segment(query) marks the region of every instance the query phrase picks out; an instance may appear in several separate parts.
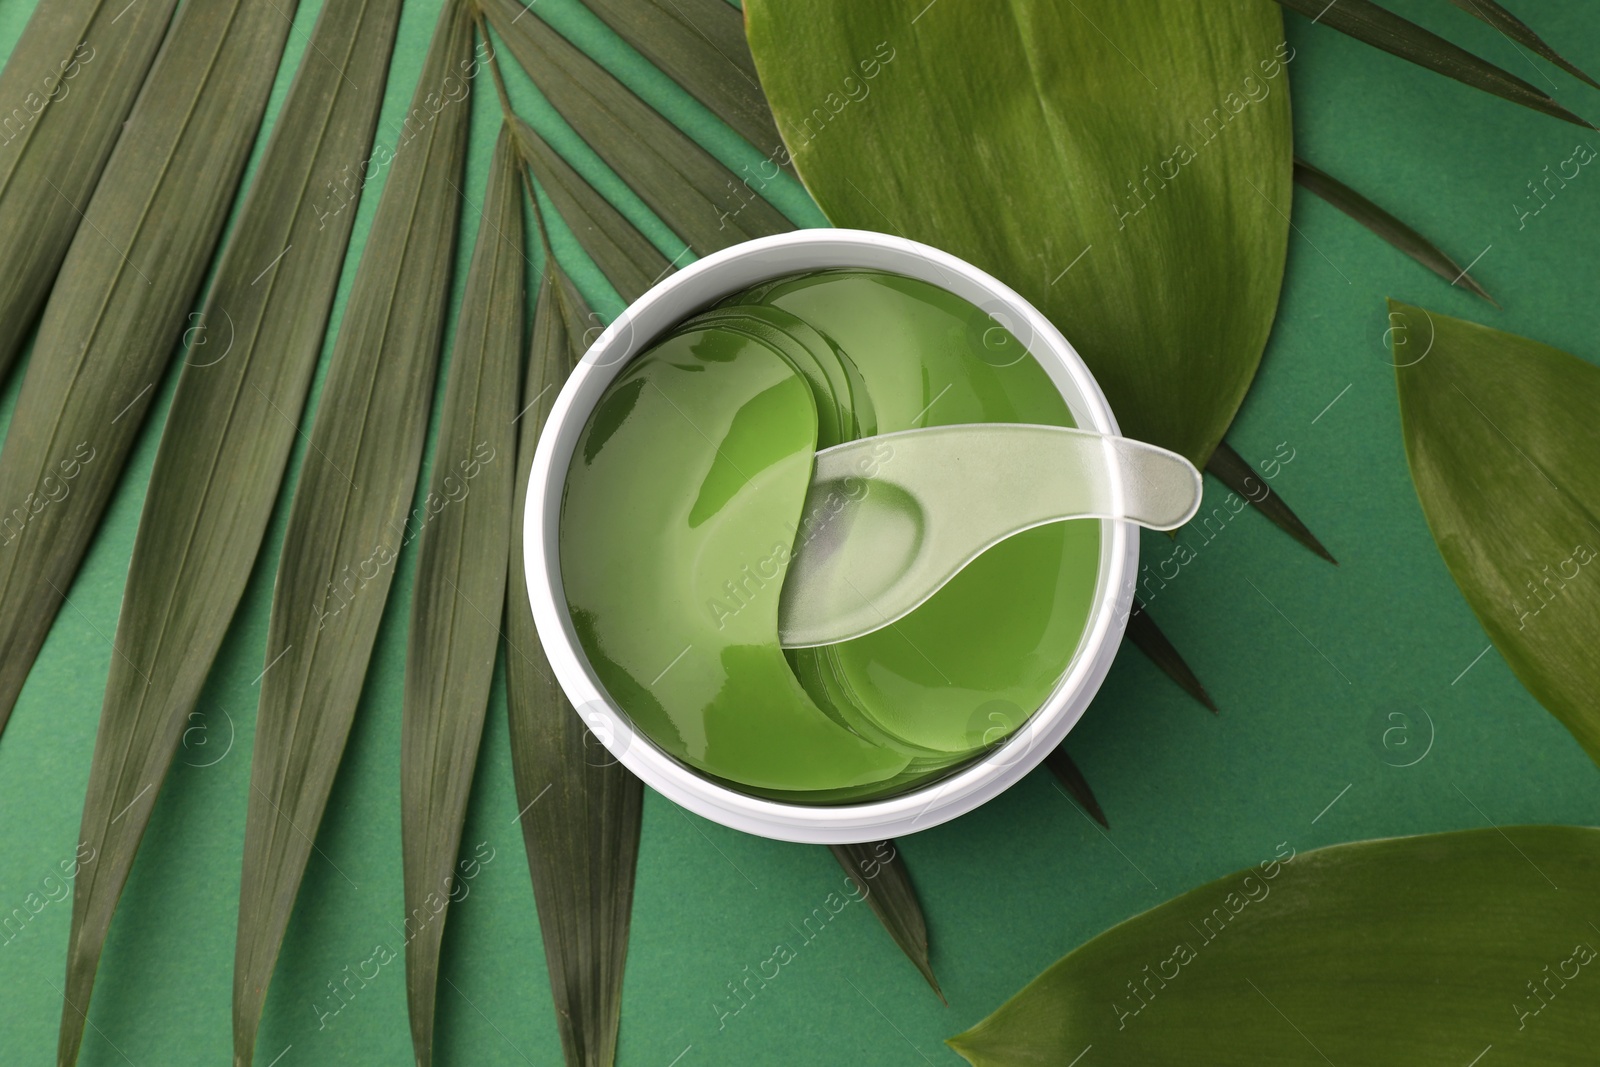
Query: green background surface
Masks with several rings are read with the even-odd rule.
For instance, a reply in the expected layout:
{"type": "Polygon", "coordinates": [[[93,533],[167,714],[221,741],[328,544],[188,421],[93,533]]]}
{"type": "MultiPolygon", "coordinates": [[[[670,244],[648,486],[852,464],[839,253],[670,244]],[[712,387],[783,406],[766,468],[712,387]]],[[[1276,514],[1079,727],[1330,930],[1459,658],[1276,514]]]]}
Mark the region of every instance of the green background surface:
{"type": "MultiPolygon", "coordinates": [[[[1342,561],[1332,568],[1247,511],[1213,536],[1180,531],[1197,555],[1152,601],[1152,613],[1208,684],[1222,711],[1211,717],[1133,650],[1123,651],[1094,705],[1067,743],[1111,817],[1109,834],[1088,822],[1041,769],[976,813],[901,841],[924,903],[948,1007],[941,1005],[864,906],[851,904],[738,1013],[720,1021],[717,1004],[844,881],[827,850],[746,837],[647,796],[619,1061],[631,1067],[710,1064],[958,1063],[940,1040],[975,1023],[1059,956],[1122,919],[1275,852],[1380,836],[1527,822],[1594,823],[1600,776],[1570,736],[1520,688],[1458,594],[1428,534],[1406,470],[1384,335],[1386,295],[1537,338],[1600,360],[1595,238],[1600,232],[1600,172],[1589,167],[1519,229],[1527,186],[1596,135],[1493,99],[1290,16],[1296,143],[1301,154],[1396,211],[1465,262],[1506,307],[1501,313],[1434,278],[1325,204],[1297,191],[1283,306],[1260,376],[1228,439],[1251,459],[1294,450],[1273,483],[1342,561]]],[[[229,1061],[231,972],[252,726],[271,590],[291,482],[286,485],[262,558],[157,808],[107,943],[81,1064],[224,1064],[229,1061]]],[[[271,988],[258,1064],[410,1063],[402,966],[393,963],[319,1029],[330,983],[382,945],[398,948],[402,904],[397,777],[405,621],[413,555],[405,553],[355,727],[271,988]]],[[[127,561],[172,382],[171,377],[0,745],[0,914],[20,905],[73,850],[127,561]]],[[[496,685],[464,840],[494,854],[451,913],[440,983],[439,1063],[545,1064],[561,1061],[510,773],[502,686],[496,685]]],[[[51,903],[0,951],[0,1065],[52,1063],[71,902],[51,903]]],[[[735,167],[759,158],[570,0],[540,0],[538,9],[735,167]]],[[[1580,113],[1600,116],[1600,94],[1523,56],[1496,32],[1443,3],[1395,0],[1394,7],[1546,88],[1580,113]]],[[[1582,67],[1600,70],[1600,27],[1582,0],[1521,0],[1517,11],[1582,67]]],[[[392,143],[438,10],[437,0],[414,0],[407,7],[378,137],[392,143]]],[[[468,194],[478,204],[496,126],[492,95],[476,91],[468,194]]],[[[593,175],[585,156],[525,85],[518,105],[593,175]]],[[[602,187],[674,256],[680,247],[613,178],[602,187]]],[[[303,3],[271,107],[279,106],[318,5],[303,3]]],[[[0,49],[11,49],[33,4],[0,3],[0,49]]],[[[796,185],[776,196],[797,221],[821,222],[796,185]]],[[[375,189],[362,199],[345,289],[376,204],[375,189]]],[[[593,270],[574,270],[599,308],[619,308],[593,270]]],[[[961,18],[965,0],[942,0],[922,18],[961,18]]],[[[1174,551],[1164,535],[1145,535],[1147,562],[1174,551]]],[[[1439,1062],[1468,1062],[1477,1048],[1452,1049],[1443,1035],[1439,1062]]],[[[0,393],[0,420],[14,406],[20,373],[0,393]]],[[[478,214],[465,211],[464,266],[478,214]]],[[[917,42],[910,2],[902,48],[917,42]]],[[[1225,494],[1208,478],[1207,509],[1225,494]]],[[[1172,101],[1203,114],[1211,101],[1172,101]]]]}

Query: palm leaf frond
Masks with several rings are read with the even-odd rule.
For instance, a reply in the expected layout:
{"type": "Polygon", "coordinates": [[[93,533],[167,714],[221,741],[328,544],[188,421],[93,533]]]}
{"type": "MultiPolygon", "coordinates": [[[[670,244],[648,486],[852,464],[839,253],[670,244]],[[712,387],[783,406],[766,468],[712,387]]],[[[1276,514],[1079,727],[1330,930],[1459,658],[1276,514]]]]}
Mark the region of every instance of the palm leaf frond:
{"type": "Polygon", "coordinates": [[[745,36],[742,13],[724,0],[583,0],[588,7],[626,41],[761,152],[773,164],[793,173],[793,168],[760,84],[745,36]]]}
{"type": "Polygon", "coordinates": [[[493,27],[542,94],[579,135],[696,254],[703,255],[754,237],[792,230],[794,225],[732,172],[606,70],[536,16],[523,14],[525,9],[513,0],[484,0],[493,27]]]}
{"type": "Polygon", "coordinates": [[[510,127],[501,127],[452,351],[428,504],[429,520],[421,531],[411,614],[402,723],[401,774],[402,846],[404,856],[408,1001],[417,1065],[427,1067],[433,1060],[434,1008],[443,928],[456,886],[454,871],[490,693],[506,582],[516,444],[513,422],[523,340],[524,246],[520,174],[510,127]]]}
{"type": "MultiPolygon", "coordinates": [[[[325,7],[312,36],[316,48],[343,61],[337,69],[308,49],[226,248],[190,341],[146,496],[121,609],[79,836],[99,857],[76,883],[65,992],[70,1004],[87,1004],[109,924],[180,738],[248,580],[276,500],[345,256],[354,210],[329,218],[319,202],[357,144],[370,145],[398,22],[399,0],[325,7]],[[315,140],[302,135],[307,128],[326,131],[315,140]]],[[[83,1017],[69,1008],[62,1020],[62,1058],[70,1060],[81,1036],[83,1017]]]]}
{"type": "Polygon", "coordinates": [[[0,275],[0,380],[8,372],[45,303],[98,180],[168,28],[177,0],[150,0],[131,10],[105,0],[52,0],[36,7],[0,77],[0,96],[13,110],[0,116],[0,255],[7,267],[0,275]]]}
{"type": "Polygon", "coordinates": [[[0,460],[0,498],[22,522],[0,556],[0,724],[6,719],[72,582],[162,378],[223,226],[266,104],[289,27],[283,13],[235,0],[202,0],[180,13],[73,239],[46,309],[0,460]]]}
{"type": "Polygon", "coordinates": [[[454,258],[469,109],[444,95],[469,70],[473,28],[465,2],[448,0],[440,17],[361,259],[335,344],[288,521],[270,619],[248,799],[234,983],[235,1064],[249,1067],[270,977],[353,719],[403,539],[415,533],[407,519],[423,448],[454,258]]]}
{"type": "Polygon", "coordinates": [[[672,264],[635,226],[580,176],[535,130],[518,120],[514,120],[520,135],[520,144],[529,169],[583,249],[622,298],[631,303],[672,270],[672,264]]]}
{"type": "Polygon", "coordinates": [[[537,905],[558,1029],[568,1067],[610,1067],[615,1058],[643,803],[643,785],[595,741],[551,674],[536,632],[528,599],[522,535],[528,480],[535,444],[560,386],[575,364],[588,310],[546,246],[545,271],[536,306],[520,430],[517,488],[506,607],[506,658],[509,732],[519,815],[537,905]]]}

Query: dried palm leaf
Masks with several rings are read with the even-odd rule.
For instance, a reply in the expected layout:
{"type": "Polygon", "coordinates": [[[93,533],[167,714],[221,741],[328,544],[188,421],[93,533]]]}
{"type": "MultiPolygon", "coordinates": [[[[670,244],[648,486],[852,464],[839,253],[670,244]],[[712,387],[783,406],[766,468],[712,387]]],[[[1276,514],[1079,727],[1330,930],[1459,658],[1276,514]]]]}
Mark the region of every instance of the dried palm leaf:
{"type": "Polygon", "coordinates": [[[272,971],[349,732],[403,541],[414,535],[407,520],[424,444],[454,258],[468,127],[467,96],[476,61],[471,58],[473,25],[464,0],[446,0],[384,187],[347,303],[309,440],[311,456],[302,469],[289,515],[270,619],[248,799],[233,996],[236,1066],[248,1067],[272,971]]]}
{"type": "MultiPolygon", "coordinates": [[[[76,880],[65,993],[69,1005],[87,1005],[109,924],[186,723],[246,585],[275,502],[345,257],[354,210],[327,218],[319,202],[356,145],[370,145],[398,22],[399,0],[325,6],[218,269],[190,342],[147,492],[122,604],[80,833],[99,858],[76,880]]],[[[69,1007],[62,1016],[61,1061],[72,1062],[85,1018],[69,1007]]]]}

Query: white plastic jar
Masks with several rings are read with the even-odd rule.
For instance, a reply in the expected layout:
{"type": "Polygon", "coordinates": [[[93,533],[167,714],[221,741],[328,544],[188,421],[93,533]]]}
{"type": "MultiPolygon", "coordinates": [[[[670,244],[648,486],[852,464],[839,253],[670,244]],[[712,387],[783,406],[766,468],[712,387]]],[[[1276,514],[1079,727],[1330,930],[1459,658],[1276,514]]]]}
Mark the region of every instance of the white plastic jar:
{"type": "Polygon", "coordinates": [[[746,242],[706,257],[657,283],[598,337],[560,392],[538,443],[528,486],[524,549],[529,597],[538,632],[555,678],[594,734],[615,757],[646,784],[686,809],[729,827],[780,840],[824,844],[873,841],[927,829],[972,810],[1005,790],[1038,765],[1075,725],[1100,686],[1117,651],[1129,613],[1138,561],[1138,526],[1102,519],[1098,576],[1090,615],[1075,655],[1047,700],[1023,726],[971,765],[919,788],[883,799],[836,805],[789,804],[746,794],[685,767],[638,732],[600,684],[574,631],[562,585],[558,535],[563,490],[574,448],[598,400],[627,363],[678,323],[724,298],[769,280],[799,273],[844,268],[886,271],[931,283],[973,304],[1018,339],[1050,376],[1080,427],[1115,436],[1119,430],[1106,400],[1083,361],[1059,331],[1017,293],[978,268],[927,245],[874,232],[838,229],[809,229],[746,242]]]}

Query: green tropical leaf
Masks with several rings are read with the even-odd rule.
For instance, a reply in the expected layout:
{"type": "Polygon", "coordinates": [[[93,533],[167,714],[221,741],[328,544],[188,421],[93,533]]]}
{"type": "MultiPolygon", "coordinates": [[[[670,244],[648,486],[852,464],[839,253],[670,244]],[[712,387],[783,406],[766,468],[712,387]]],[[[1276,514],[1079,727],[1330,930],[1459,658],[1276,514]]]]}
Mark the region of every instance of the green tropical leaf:
{"type": "Polygon", "coordinates": [[[1250,503],[1271,521],[1308,549],[1329,562],[1337,565],[1337,561],[1260,474],[1252,464],[1241,456],[1224,441],[1220,443],[1204,468],[1231,491],[1250,503]]]}
{"type": "MultiPolygon", "coordinates": [[[[399,1],[326,5],[311,38],[313,48],[340,62],[337,68],[308,48],[220,262],[202,313],[187,337],[187,351],[144,503],[119,619],[80,835],[99,858],[75,882],[65,995],[69,1005],[87,1005],[109,925],[164,778],[250,574],[275,503],[345,257],[354,210],[331,214],[319,203],[357,146],[370,146],[398,22],[399,1]]],[[[85,1016],[69,1007],[62,1017],[61,1063],[74,1061],[85,1016]]]]}
{"type": "Polygon", "coordinates": [[[1600,368],[1548,345],[1391,301],[1389,336],[1393,347],[1406,452],[1419,500],[1448,569],[1492,641],[1521,682],[1573,734],[1591,757],[1600,763],[1600,663],[1594,652],[1600,637],[1600,582],[1584,570],[1600,555],[1600,426],[1600,368]]]}
{"type": "Polygon", "coordinates": [[[426,434],[456,242],[469,113],[466,90],[477,67],[471,53],[473,27],[466,3],[452,0],[444,4],[398,144],[387,162],[390,169],[343,315],[291,508],[275,587],[261,687],[247,811],[233,998],[236,1066],[248,1067],[273,968],[354,715],[403,540],[416,534],[408,518],[426,434]]]}
{"type": "Polygon", "coordinates": [[[1589,128],[1590,123],[1566,109],[1534,85],[1368,0],[1278,0],[1283,6],[1370,45],[1478,89],[1560,119],[1589,128]]]}
{"type": "Polygon", "coordinates": [[[746,186],[735,174],[537,16],[524,14],[526,9],[514,0],[483,0],[494,29],[544,96],[576,132],[698,256],[753,238],[791,230],[794,224],[746,186]]]}
{"type": "Polygon", "coordinates": [[[1449,0],[1456,6],[1498,30],[1510,40],[1533,50],[1543,58],[1595,88],[1600,88],[1600,84],[1559,54],[1528,26],[1495,0],[1449,0]]]}
{"type": "Polygon", "coordinates": [[[1199,888],[1122,923],[1064,957],[988,1018],[948,1043],[976,1067],[1084,1063],[1108,1067],[1179,1063],[1201,1067],[1270,1063],[1284,1067],[1360,1064],[1375,1067],[1471,1063],[1578,1067],[1594,1060],[1595,991],[1586,967],[1595,966],[1600,936],[1592,918],[1600,911],[1600,830],[1530,825],[1345,844],[1300,854],[1285,841],[1267,861],[1199,888]]]}
{"type": "Polygon", "coordinates": [[[1125,634],[1126,638],[1131,642],[1177,684],[1214,714],[1219,710],[1198,677],[1154,621],[1145,605],[1135,598],[1125,634]]]}
{"type": "MultiPolygon", "coordinates": [[[[584,0],[585,5],[627,42],[765,155],[768,162],[792,171],[790,161],[761,88],[745,36],[742,12],[724,0],[584,0]]],[[[755,175],[762,183],[776,174],[755,175]]]]}
{"type": "Polygon", "coordinates": [[[0,258],[7,264],[0,276],[0,381],[6,376],[43,308],[97,182],[167,30],[177,0],[148,0],[132,10],[112,0],[54,0],[36,6],[0,77],[0,97],[12,110],[0,115],[0,258]]]}
{"type": "Polygon", "coordinates": [[[1109,829],[1109,823],[1102,808],[1082,772],[1066,751],[1064,745],[1055,748],[1046,756],[1045,763],[1047,768],[1070,797],[1090,816],[1103,827],[1109,829]]]}
{"type": "Polygon", "coordinates": [[[505,633],[509,732],[520,822],[534,890],[559,1034],[568,1067],[610,1067],[615,1059],[643,801],[643,785],[595,740],[552,676],[539,641],[528,600],[523,532],[527,487],[535,446],[558,390],[581,355],[579,339],[588,319],[587,309],[546,246],[545,270],[537,301],[520,423],[505,633]]]}
{"type": "Polygon", "coordinates": [[[289,25],[284,12],[237,0],[195,0],[180,13],[84,213],[45,311],[0,459],[0,499],[7,542],[0,554],[0,725],[7,717],[80,564],[176,345],[228,214],[274,80],[289,25]]]}
{"type": "Polygon", "coordinates": [[[831,845],[830,849],[839,863],[865,894],[866,901],[890,935],[920,972],[941,1001],[946,1000],[932,969],[928,933],[922,909],[899,849],[893,840],[872,843],[831,845]]]}
{"type": "Polygon", "coordinates": [[[1418,232],[1355,190],[1297,157],[1295,161],[1295,179],[1300,185],[1357,221],[1399,250],[1453,285],[1461,284],[1475,294],[1497,307],[1498,303],[1453,259],[1418,232]]]}
{"type": "Polygon", "coordinates": [[[443,928],[457,887],[456,866],[499,643],[514,490],[516,394],[521,372],[525,266],[520,171],[510,126],[501,127],[453,345],[426,514],[420,535],[410,626],[402,726],[401,773],[402,847],[404,857],[408,1004],[417,1065],[427,1067],[433,1060],[434,1011],[443,928]]]}
{"type": "Polygon", "coordinates": [[[748,34],[764,86],[803,180],[831,222],[921,239],[976,264],[1015,288],[1061,328],[1089,364],[1127,435],[1173,449],[1202,465],[1222,437],[1255,373],[1275,314],[1287,246],[1292,170],[1290,118],[1281,12],[1252,0],[1219,2],[1082,0],[1064,5],[1037,0],[964,8],[904,1],[864,4],[838,0],[748,0],[748,34]],[[982,55],[981,76],[964,76],[974,55],[982,55]]]}
{"type": "Polygon", "coordinates": [[[625,301],[635,300],[673,269],[669,260],[615,208],[598,193],[529,126],[513,118],[523,155],[532,173],[580,245],[625,301]]]}

